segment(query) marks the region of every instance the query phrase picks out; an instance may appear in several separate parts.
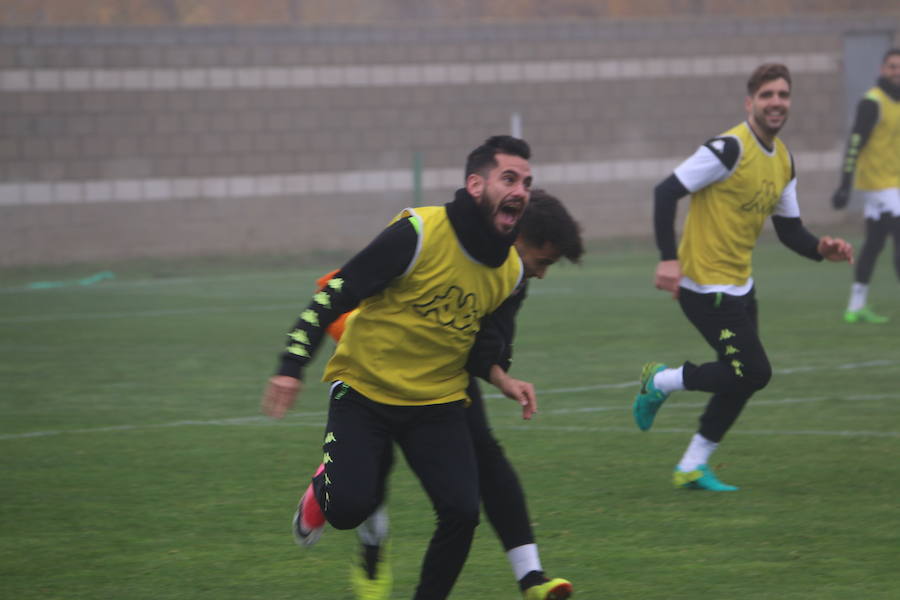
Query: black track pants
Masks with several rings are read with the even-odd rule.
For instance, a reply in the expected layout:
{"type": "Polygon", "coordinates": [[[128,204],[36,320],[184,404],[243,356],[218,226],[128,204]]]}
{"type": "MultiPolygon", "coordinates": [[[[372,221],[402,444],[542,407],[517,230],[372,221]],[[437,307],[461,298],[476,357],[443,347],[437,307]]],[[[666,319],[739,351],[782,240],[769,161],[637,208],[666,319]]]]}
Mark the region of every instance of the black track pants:
{"type": "Polygon", "coordinates": [[[473,403],[466,409],[466,415],[475,450],[478,466],[480,491],[485,513],[506,551],[522,545],[533,543],[534,539],[529,520],[524,493],[516,473],[499,443],[493,435],[488,423],[481,391],[476,380],[472,377],[467,392],[473,403]]]}
{"type": "Polygon", "coordinates": [[[900,279],[900,217],[893,216],[889,213],[882,213],[878,220],[870,219],[865,219],[865,239],[861,250],[857,259],[854,271],[854,279],[856,283],[869,284],[877,259],[884,247],[888,236],[893,237],[893,263],[898,279],[900,279]]]}
{"type": "Polygon", "coordinates": [[[413,600],[442,600],[448,596],[466,560],[478,521],[479,499],[476,462],[463,402],[423,406],[393,406],[374,402],[344,384],[332,387],[326,436],[323,445],[325,471],[313,479],[316,496],[329,523],[337,529],[352,529],[362,523],[384,499],[385,480],[391,464],[392,442],[396,442],[433,504],[438,523],[423,561],[420,582],[413,600]]]}
{"type": "Polygon", "coordinates": [[[710,441],[719,442],[737,419],[749,398],[769,382],[772,370],[758,334],[757,319],[757,306],[754,288],[743,297],[717,293],[699,294],[681,287],[679,301],[683,312],[717,354],[717,360],[699,365],[688,362],[684,363],[683,378],[686,389],[704,391],[713,393],[700,419],[699,433],[710,441]]]}

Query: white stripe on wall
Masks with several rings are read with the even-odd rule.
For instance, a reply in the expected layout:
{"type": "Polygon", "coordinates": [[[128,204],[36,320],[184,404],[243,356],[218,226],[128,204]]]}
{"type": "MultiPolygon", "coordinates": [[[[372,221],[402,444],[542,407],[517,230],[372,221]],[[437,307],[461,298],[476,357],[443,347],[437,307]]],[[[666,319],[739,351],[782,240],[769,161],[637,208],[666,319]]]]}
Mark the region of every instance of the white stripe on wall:
{"type": "MultiPolygon", "coordinates": [[[[198,178],[103,180],[0,184],[0,206],[113,202],[134,202],[176,200],[203,198],[250,198],[390,192],[411,192],[413,188],[413,174],[411,170],[390,170],[355,171],[198,178]]],[[[671,158],[580,162],[534,165],[535,185],[560,184],[577,184],[655,180],[666,177],[685,157],[671,158]]],[[[794,155],[801,180],[804,172],[837,172],[842,152],[835,151],[798,153],[794,155]]],[[[457,167],[423,170],[422,185],[425,190],[451,190],[462,186],[463,172],[457,167]]]]}
{"type": "Polygon", "coordinates": [[[762,62],[777,61],[788,65],[793,73],[832,73],[840,70],[840,55],[836,53],[813,52],[775,55],[738,55],[589,60],[566,60],[362,65],[287,67],[115,69],[68,69],[0,70],[0,91],[13,92],[126,91],[171,90],[328,88],[557,82],[611,80],[653,79],[669,77],[701,77],[748,74],[762,62]]]}

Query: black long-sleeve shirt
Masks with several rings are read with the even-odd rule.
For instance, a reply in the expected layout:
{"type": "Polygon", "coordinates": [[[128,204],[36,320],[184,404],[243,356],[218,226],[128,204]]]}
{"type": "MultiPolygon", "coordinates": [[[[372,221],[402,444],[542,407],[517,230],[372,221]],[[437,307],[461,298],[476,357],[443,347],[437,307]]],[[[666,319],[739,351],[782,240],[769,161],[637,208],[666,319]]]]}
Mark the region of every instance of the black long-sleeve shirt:
{"type": "MultiPolygon", "coordinates": [[[[356,308],[362,300],[378,293],[406,271],[414,257],[419,235],[409,218],[392,223],[361,251],[349,260],[331,279],[324,289],[316,293],[289,333],[286,350],[281,354],[277,374],[301,378],[303,369],[314,356],[329,325],[342,314],[356,308]]],[[[514,236],[500,236],[484,217],[474,200],[463,188],[456,192],[454,200],[446,205],[447,214],[459,242],[471,257],[489,266],[498,267],[506,260],[514,236]]],[[[513,294],[494,314],[485,316],[503,332],[511,326],[505,320],[514,317],[516,309],[512,307],[522,301],[513,294]],[[511,317],[503,316],[511,311],[511,317]]],[[[485,349],[475,355],[502,360],[505,350],[495,342],[485,341],[485,349]]],[[[483,376],[491,368],[472,358],[475,375],[483,376]]],[[[489,341],[492,334],[488,332],[483,337],[489,341]]]]}
{"type": "Polygon", "coordinates": [[[527,284],[524,280],[515,291],[497,310],[482,321],[482,325],[469,356],[466,367],[467,371],[471,374],[489,381],[490,368],[495,364],[499,366],[505,371],[509,371],[512,360],[513,341],[515,334],[515,319],[519,309],[527,296],[527,284]]]}
{"type": "MultiPolygon", "coordinates": [[[[845,150],[841,173],[840,189],[847,192],[852,187],[858,158],[869,139],[873,130],[879,119],[879,104],[874,100],[864,97],[858,103],[854,120],[845,150]]],[[[879,78],[876,85],[896,101],[900,101],[900,87],[892,85],[886,78],[879,78]]]]}

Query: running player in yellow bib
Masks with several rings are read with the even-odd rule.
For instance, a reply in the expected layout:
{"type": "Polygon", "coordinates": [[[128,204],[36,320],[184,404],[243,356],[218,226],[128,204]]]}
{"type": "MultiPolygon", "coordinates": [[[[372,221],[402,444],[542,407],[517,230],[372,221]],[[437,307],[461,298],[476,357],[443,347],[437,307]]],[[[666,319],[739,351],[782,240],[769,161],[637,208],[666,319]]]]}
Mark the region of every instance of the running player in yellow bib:
{"type": "MultiPolygon", "coordinates": [[[[360,308],[347,322],[342,339],[324,372],[331,385],[329,412],[323,444],[323,462],[300,501],[296,531],[311,544],[321,532],[326,520],[337,529],[353,529],[363,523],[383,502],[392,445],[396,441],[431,500],[437,517],[437,527],[425,556],[414,600],[440,600],[448,596],[467,556],[479,515],[477,466],[465,416],[469,378],[465,366],[483,319],[500,309],[508,301],[524,277],[522,261],[512,246],[519,220],[529,200],[531,183],[530,148],[522,139],[495,135],[470,153],[466,162],[464,185],[447,205],[405,210],[365,248],[348,261],[302,311],[288,338],[276,375],[270,378],[263,400],[263,411],[276,418],[285,415],[298,394],[303,370],[320,345],[327,327],[343,313],[360,308]]],[[[508,377],[491,379],[506,395],[520,402],[526,414],[536,406],[532,384],[508,377]]],[[[329,596],[324,588],[317,595],[329,596]]]]}
{"type": "Polygon", "coordinates": [[[874,312],[868,305],[869,285],[877,259],[884,247],[888,236],[893,237],[893,263],[895,272],[900,280],[900,48],[892,48],[884,56],[877,85],[869,90],[858,104],[855,119],[846,148],[840,185],[832,197],[832,204],[837,210],[846,207],[853,187],[864,204],[865,238],[854,271],[854,280],[844,318],[847,323],[883,324],[889,319],[874,312]]]}
{"type": "Polygon", "coordinates": [[[654,224],[661,258],[656,270],[656,288],[673,293],[686,316],[716,352],[717,360],[698,365],[688,361],[673,369],[654,361],[643,366],[639,390],[633,404],[634,419],[641,430],[649,430],[661,405],[671,393],[682,389],[713,393],[700,419],[700,426],[673,474],[675,487],[713,491],[733,491],[739,488],[722,483],[708,466],[708,460],[753,394],[767,385],[772,369],[758,335],[755,290],[751,265],[752,252],[765,221],[770,218],[782,244],[811,260],[852,261],[852,248],[845,240],[813,236],[802,224],[796,193],[796,179],[793,158],[777,135],[787,120],[791,102],[791,76],[784,64],[762,64],[749,78],[745,103],[747,120],[706,142],[655,188],[654,224]],[[674,225],[677,200],[690,193],[691,200],[680,245],[676,251],[674,225]]]}
{"type": "MultiPolygon", "coordinates": [[[[562,578],[547,578],[542,567],[522,487],[515,471],[489,426],[478,378],[489,380],[496,365],[504,373],[511,365],[516,313],[527,294],[528,278],[542,279],[550,267],[563,257],[577,264],[583,253],[580,227],[557,198],[540,189],[534,189],[520,222],[519,233],[514,245],[523,263],[525,279],[502,311],[497,311],[482,327],[467,363],[471,379],[466,392],[471,400],[466,415],[478,465],[479,487],[485,514],[501,542],[525,600],[563,600],[572,596],[572,583],[562,578]]],[[[351,580],[357,600],[386,600],[390,596],[392,576],[387,548],[389,521],[386,508],[382,505],[357,530],[360,543],[360,561],[352,567],[351,580]]],[[[351,316],[346,313],[326,329],[335,340],[342,338],[345,321],[351,316]]],[[[317,281],[318,288],[323,290],[338,271],[334,270],[317,281]]],[[[302,547],[308,545],[298,528],[299,518],[294,519],[295,538],[302,547]]]]}

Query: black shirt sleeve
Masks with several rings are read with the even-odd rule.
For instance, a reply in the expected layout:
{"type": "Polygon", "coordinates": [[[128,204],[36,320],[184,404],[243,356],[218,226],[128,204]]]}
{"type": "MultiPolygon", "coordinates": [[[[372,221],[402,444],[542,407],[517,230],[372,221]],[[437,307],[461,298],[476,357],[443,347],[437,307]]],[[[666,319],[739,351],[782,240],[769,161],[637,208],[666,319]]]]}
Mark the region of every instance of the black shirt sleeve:
{"type": "Polygon", "coordinates": [[[515,318],[527,294],[527,283],[523,281],[513,294],[494,312],[482,319],[481,328],[468,358],[466,368],[469,373],[488,381],[491,367],[496,364],[505,371],[509,371],[512,360],[513,339],[515,334],[515,318]]]}
{"type": "Polygon", "coordinates": [[[281,355],[277,374],[301,378],[303,369],[313,357],[328,326],[341,315],[356,308],[362,300],[379,292],[407,269],[414,257],[418,239],[418,235],[408,217],[389,225],[365,248],[349,260],[313,298],[303,311],[288,335],[287,346],[281,355]]]}
{"type": "Polygon", "coordinates": [[[799,217],[792,217],[772,216],[773,226],[780,241],[786,246],[797,253],[813,260],[822,261],[824,257],[817,251],[819,239],[806,229],[799,217]]]}
{"type": "Polygon", "coordinates": [[[877,102],[864,97],[858,104],[856,114],[844,155],[842,166],[840,189],[848,190],[852,187],[857,161],[860,153],[870,137],[879,117],[879,108],[877,102]]]}
{"type": "Polygon", "coordinates": [[[719,160],[728,171],[733,170],[740,156],[741,152],[740,144],[736,138],[732,136],[718,137],[712,138],[703,145],[710,150],[719,160]]]}
{"type": "Polygon", "coordinates": [[[673,173],[654,188],[654,224],[656,243],[660,253],[661,260],[673,260],[677,258],[677,250],[675,236],[675,223],[678,199],[688,194],[688,190],[673,173]]]}

